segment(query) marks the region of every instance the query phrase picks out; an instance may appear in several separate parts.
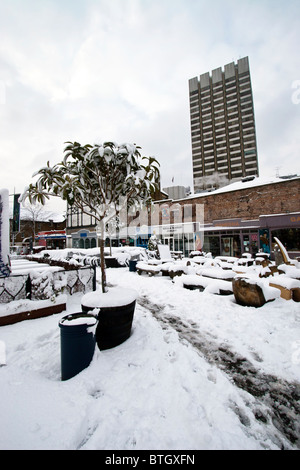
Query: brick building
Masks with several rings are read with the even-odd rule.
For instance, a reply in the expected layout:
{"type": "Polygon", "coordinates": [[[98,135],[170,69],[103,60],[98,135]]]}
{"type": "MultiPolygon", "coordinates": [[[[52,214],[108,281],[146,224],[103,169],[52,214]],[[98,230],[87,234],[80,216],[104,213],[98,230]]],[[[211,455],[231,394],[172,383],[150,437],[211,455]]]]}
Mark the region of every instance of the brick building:
{"type": "Polygon", "coordinates": [[[207,252],[210,251],[214,255],[240,256],[243,252],[255,253],[259,250],[272,251],[273,237],[277,236],[285,245],[291,257],[300,257],[300,176],[288,179],[277,178],[272,181],[265,181],[261,178],[255,178],[249,181],[237,182],[210,193],[197,194],[184,199],[173,201],[160,201],[160,211],[162,215],[164,210],[168,217],[160,217],[159,224],[155,229],[164,243],[168,243],[171,250],[181,250],[186,255],[193,249],[200,248],[207,252]],[[199,243],[197,248],[197,238],[199,243]]]}
{"type": "MultiPolygon", "coordinates": [[[[300,177],[276,178],[272,180],[265,180],[261,178],[248,179],[234,183],[211,192],[197,194],[177,200],[165,199],[155,201],[151,211],[142,214],[138,213],[127,219],[127,225],[120,230],[118,240],[113,240],[113,245],[117,243],[125,243],[138,246],[146,246],[151,235],[156,234],[162,243],[170,245],[171,251],[181,251],[187,257],[191,251],[201,249],[214,255],[239,256],[245,252],[254,254],[261,250],[268,252],[272,251],[273,237],[277,236],[285,245],[291,257],[300,257],[300,177]]],[[[92,220],[85,220],[84,215],[79,216],[70,212],[67,225],[68,247],[88,248],[98,246],[96,227],[92,220]]]]}

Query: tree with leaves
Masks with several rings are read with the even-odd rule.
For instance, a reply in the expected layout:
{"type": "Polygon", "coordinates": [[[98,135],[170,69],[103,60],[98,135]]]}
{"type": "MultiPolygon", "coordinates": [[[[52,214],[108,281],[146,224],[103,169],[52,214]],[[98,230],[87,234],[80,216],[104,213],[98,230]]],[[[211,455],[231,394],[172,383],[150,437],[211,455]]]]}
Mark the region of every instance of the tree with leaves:
{"type": "Polygon", "coordinates": [[[65,154],[62,162],[51,167],[49,162],[32,176],[38,176],[37,181],[26,188],[22,197],[23,201],[28,197],[31,203],[38,202],[42,204],[51,196],[59,196],[71,206],[96,219],[100,230],[100,250],[102,285],[102,291],[106,293],[106,279],[104,253],[104,233],[106,224],[118,215],[125,205],[127,209],[138,204],[150,204],[152,195],[158,189],[159,181],[159,164],[154,157],[141,157],[140,148],[135,144],[126,144],[119,145],[113,142],[104,142],[103,144],[83,145],[77,142],[66,142],[65,154]]]}

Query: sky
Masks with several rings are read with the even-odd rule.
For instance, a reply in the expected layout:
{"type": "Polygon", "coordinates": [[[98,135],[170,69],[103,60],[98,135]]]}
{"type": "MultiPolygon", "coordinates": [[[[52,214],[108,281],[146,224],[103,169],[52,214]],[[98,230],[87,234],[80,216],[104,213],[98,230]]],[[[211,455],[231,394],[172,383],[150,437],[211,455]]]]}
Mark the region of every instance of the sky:
{"type": "Polygon", "coordinates": [[[0,149],[1,161],[0,188],[9,188],[10,194],[21,192],[33,180],[32,175],[49,161],[54,165],[62,160],[66,141],[77,141],[82,144],[109,141],[135,143],[142,147],[142,155],[156,157],[160,163],[162,188],[173,184],[193,187],[188,84],[189,79],[244,57],[249,57],[255,115],[260,176],[270,176],[300,173],[300,0],[294,0],[158,0],[0,0],[0,149]]]}

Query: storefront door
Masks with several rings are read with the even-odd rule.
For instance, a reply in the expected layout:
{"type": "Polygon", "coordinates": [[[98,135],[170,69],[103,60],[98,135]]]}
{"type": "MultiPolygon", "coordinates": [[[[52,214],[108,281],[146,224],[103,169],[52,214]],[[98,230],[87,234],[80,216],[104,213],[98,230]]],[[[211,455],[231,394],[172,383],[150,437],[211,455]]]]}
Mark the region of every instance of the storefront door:
{"type": "Polygon", "coordinates": [[[242,247],[243,253],[249,253],[252,255],[256,254],[258,251],[258,234],[257,232],[255,233],[243,234],[242,237],[242,247]]]}
{"type": "Polygon", "coordinates": [[[229,236],[224,234],[221,238],[221,255],[224,256],[229,256],[240,257],[241,255],[241,245],[240,236],[238,235],[229,236]]]}
{"type": "Polygon", "coordinates": [[[168,244],[169,246],[170,251],[173,251],[174,249],[174,240],[173,236],[169,236],[171,237],[165,237],[163,238],[163,242],[164,244],[168,244]]]}

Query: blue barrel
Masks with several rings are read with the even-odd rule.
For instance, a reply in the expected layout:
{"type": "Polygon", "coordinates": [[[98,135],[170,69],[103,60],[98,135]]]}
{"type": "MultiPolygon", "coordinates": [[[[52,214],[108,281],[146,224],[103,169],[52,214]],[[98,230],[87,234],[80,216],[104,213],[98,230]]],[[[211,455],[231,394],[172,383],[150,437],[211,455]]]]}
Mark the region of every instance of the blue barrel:
{"type": "Polygon", "coordinates": [[[97,320],[94,315],[81,312],[64,316],[59,323],[60,330],[61,356],[61,380],[67,380],[75,376],[89,365],[93,357],[95,348],[95,327],[97,320]]]}
{"type": "Polygon", "coordinates": [[[137,271],[136,266],[138,261],[136,260],[129,260],[129,271],[131,272],[135,272],[137,271]]]}

